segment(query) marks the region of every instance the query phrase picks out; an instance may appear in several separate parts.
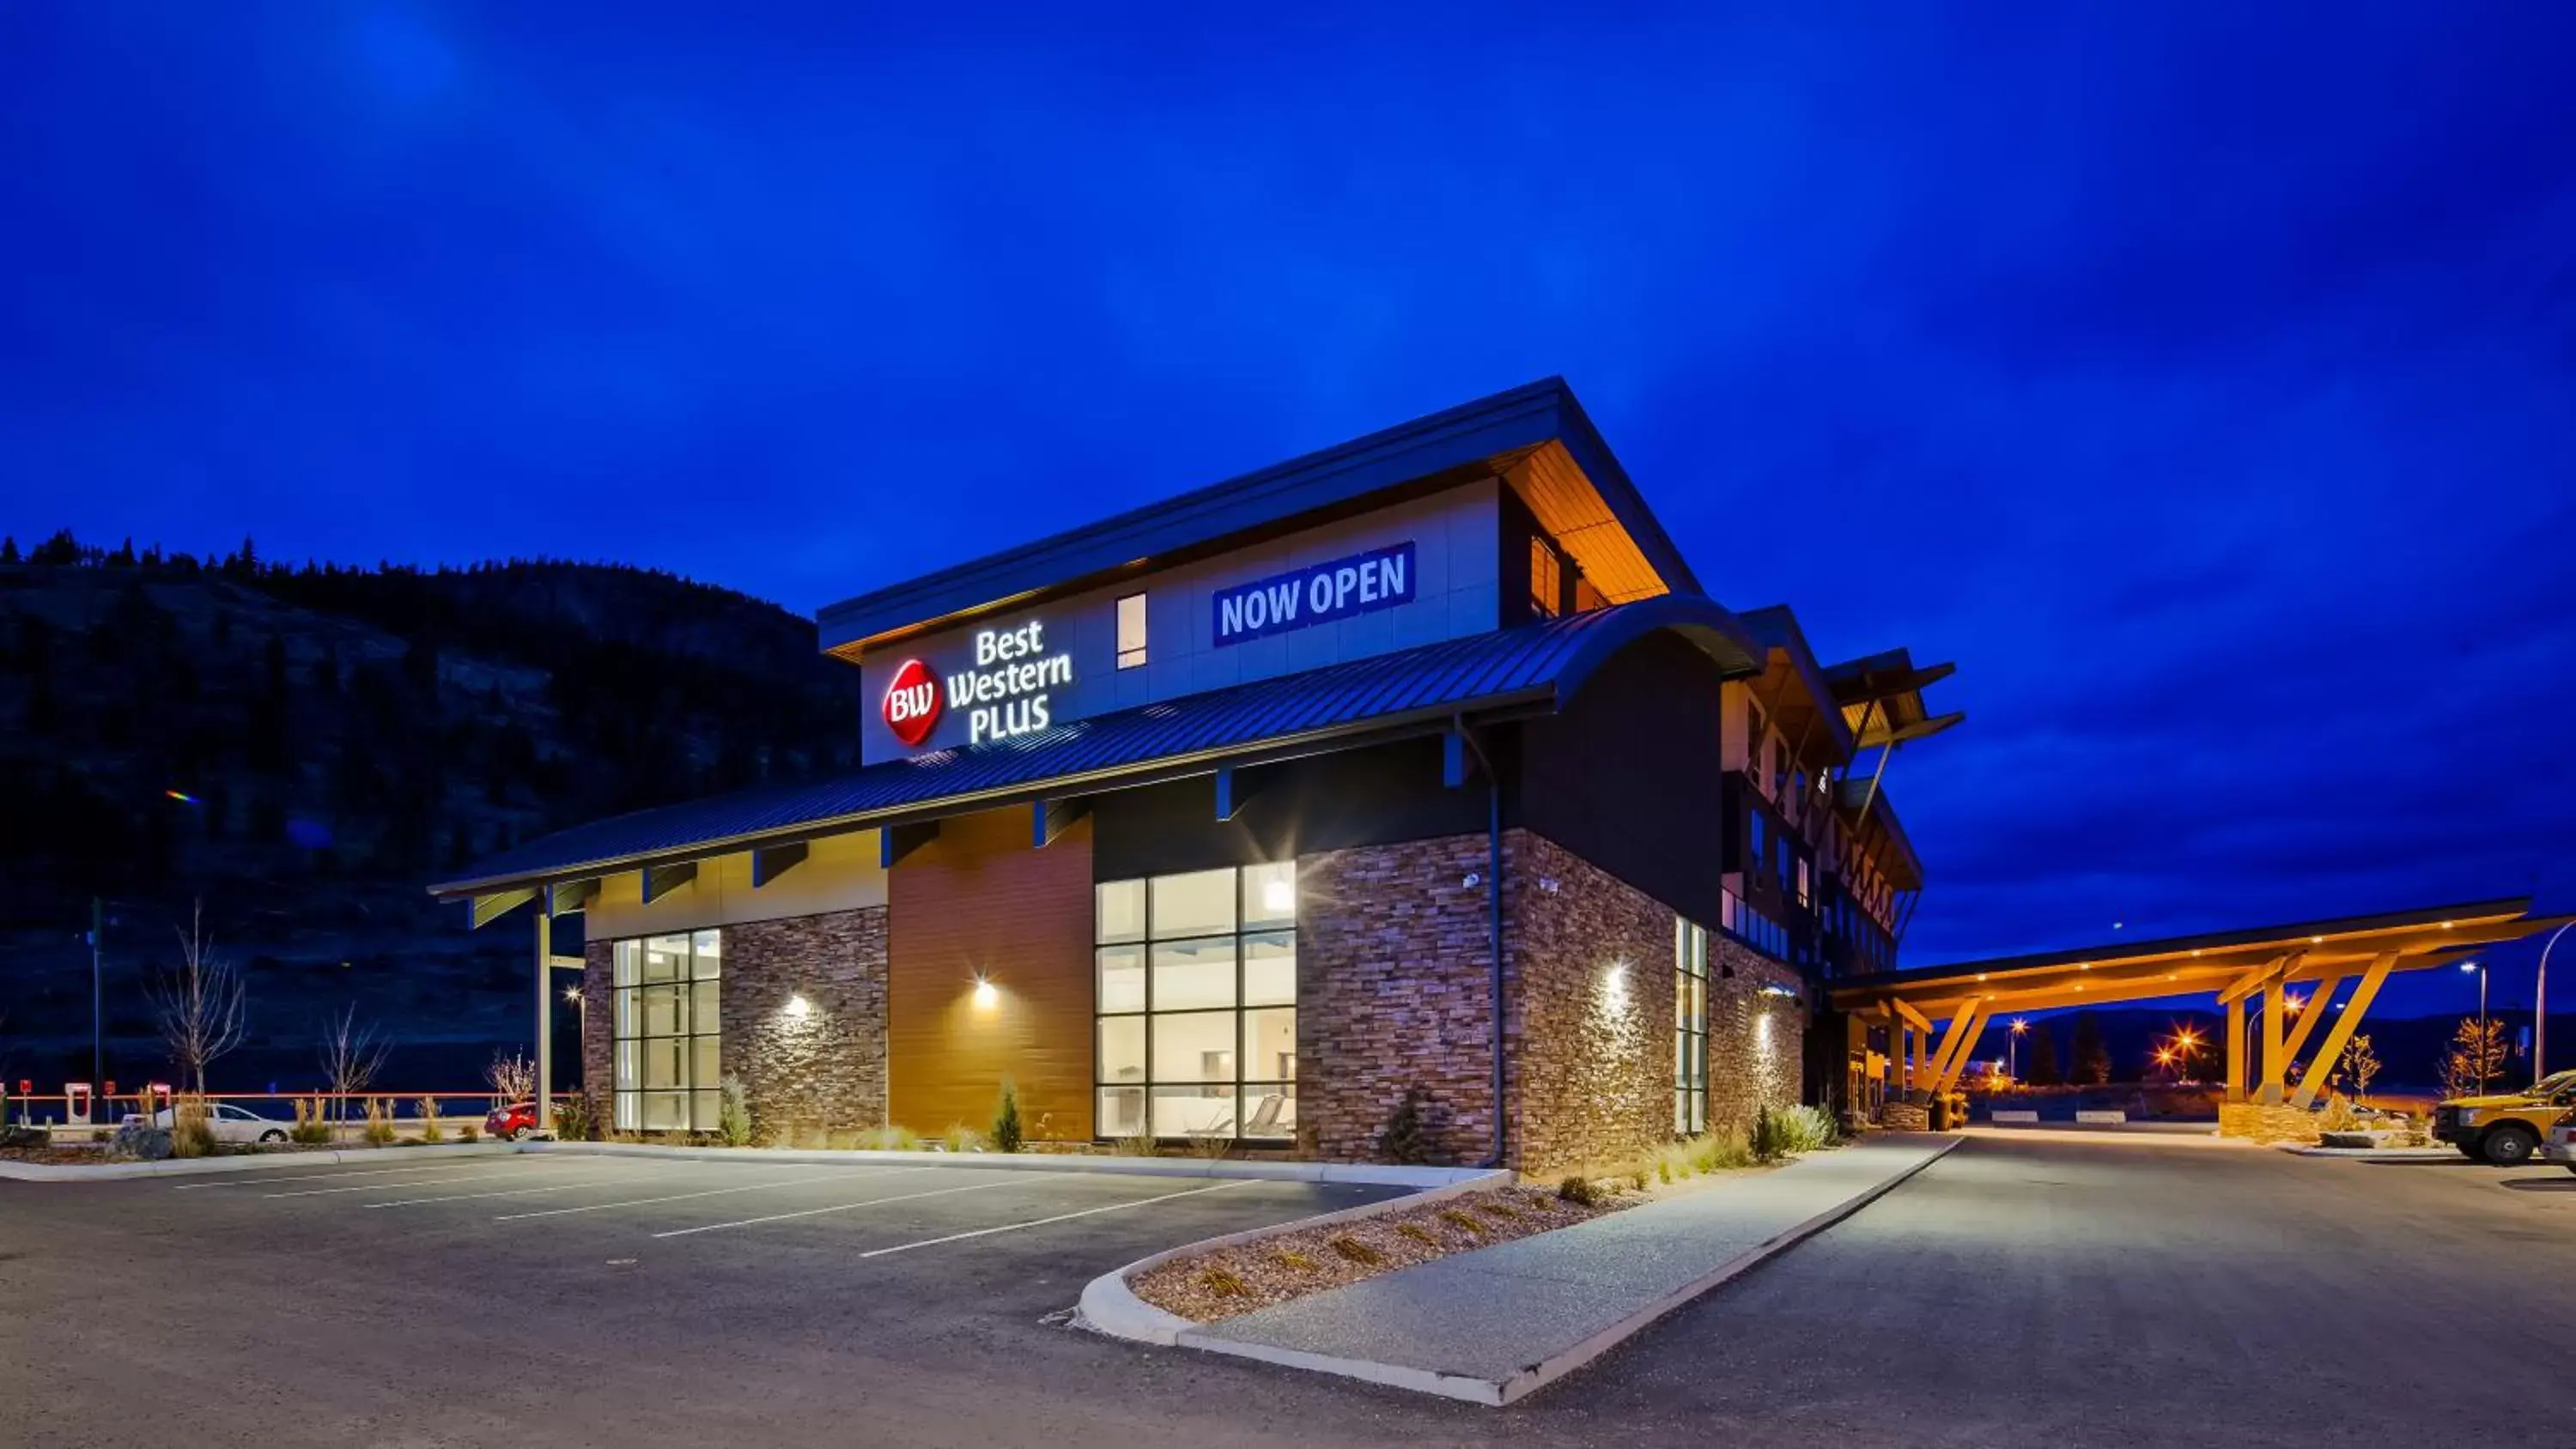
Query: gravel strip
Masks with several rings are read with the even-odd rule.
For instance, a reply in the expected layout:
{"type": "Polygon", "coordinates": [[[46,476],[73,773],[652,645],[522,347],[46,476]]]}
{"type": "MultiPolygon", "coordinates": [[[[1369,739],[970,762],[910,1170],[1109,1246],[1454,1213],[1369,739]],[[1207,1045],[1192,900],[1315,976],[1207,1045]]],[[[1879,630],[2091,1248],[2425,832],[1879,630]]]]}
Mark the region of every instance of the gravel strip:
{"type": "Polygon", "coordinates": [[[1301,1230],[1160,1265],[1134,1278],[1129,1287],[1145,1302],[1202,1323],[1218,1320],[1430,1260],[1579,1223],[1645,1200],[1643,1194],[1623,1193],[1591,1208],[1561,1199],[1552,1190],[1513,1187],[1449,1199],[1433,1205],[1392,1212],[1351,1223],[1301,1230]]]}

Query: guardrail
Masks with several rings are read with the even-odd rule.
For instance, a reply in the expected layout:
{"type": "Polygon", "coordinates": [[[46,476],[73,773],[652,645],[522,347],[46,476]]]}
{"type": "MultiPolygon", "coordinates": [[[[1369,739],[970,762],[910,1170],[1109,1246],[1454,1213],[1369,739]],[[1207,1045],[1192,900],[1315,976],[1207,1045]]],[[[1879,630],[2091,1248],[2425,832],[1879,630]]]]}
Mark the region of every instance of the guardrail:
{"type": "MultiPolygon", "coordinates": [[[[336,1127],[363,1128],[368,1102],[385,1103],[387,1116],[397,1122],[420,1122],[416,1104],[425,1099],[433,1102],[443,1123],[479,1123],[489,1112],[508,1104],[505,1098],[488,1090],[469,1092],[361,1092],[208,1093],[203,1101],[238,1105],[286,1125],[293,1125],[296,1102],[321,1101],[336,1127]],[[276,1104],[266,1112],[253,1104],[276,1104]]],[[[144,1093],[121,1092],[95,1097],[87,1123],[72,1122],[69,1094],[7,1094],[5,1125],[39,1127],[68,1132],[113,1128],[128,1115],[146,1115],[144,1093]]],[[[189,1095],[174,1092],[154,1098],[150,1111],[166,1110],[171,1097],[189,1095]]],[[[559,1104],[581,1094],[559,1090],[552,1095],[559,1104]]]]}

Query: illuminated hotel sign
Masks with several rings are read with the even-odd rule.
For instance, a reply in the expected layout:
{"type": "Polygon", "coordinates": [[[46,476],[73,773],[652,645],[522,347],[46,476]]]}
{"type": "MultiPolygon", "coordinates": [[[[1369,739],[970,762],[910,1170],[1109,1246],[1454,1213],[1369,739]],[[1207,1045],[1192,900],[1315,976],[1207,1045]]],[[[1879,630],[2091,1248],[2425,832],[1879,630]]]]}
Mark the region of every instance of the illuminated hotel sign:
{"type": "Polygon", "coordinates": [[[1416,546],[1410,541],[1297,570],[1215,592],[1213,645],[1223,647],[1271,635],[1310,627],[1410,602],[1415,598],[1416,546]]]}
{"type": "Polygon", "coordinates": [[[948,707],[968,710],[969,744],[1040,732],[1050,726],[1050,691],[1073,685],[1074,669],[1069,653],[1049,653],[1043,622],[1034,620],[1013,629],[980,631],[975,637],[975,668],[946,676],[948,707]]]}

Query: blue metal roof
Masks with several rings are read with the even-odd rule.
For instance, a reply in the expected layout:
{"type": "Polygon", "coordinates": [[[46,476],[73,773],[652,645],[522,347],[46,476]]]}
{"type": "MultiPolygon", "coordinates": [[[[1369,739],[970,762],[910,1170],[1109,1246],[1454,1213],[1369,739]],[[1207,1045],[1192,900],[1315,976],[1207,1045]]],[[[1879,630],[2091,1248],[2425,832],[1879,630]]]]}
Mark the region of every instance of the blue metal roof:
{"type": "Polygon", "coordinates": [[[1673,593],[1697,593],[1700,585],[1562,379],[1548,378],[1062,533],[826,606],[817,614],[821,646],[828,652],[891,631],[950,617],[1004,600],[1061,588],[1271,523],[1351,502],[1386,489],[1550,441],[1562,443],[1626,533],[1673,593]]]}
{"type": "Polygon", "coordinates": [[[928,815],[1116,785],[1156,774],[1186,774],[1472,712],[1561,705],[1611,655],[1652,631],[1674,630],[1708,653],[1729,676],[1757,671],[1762,653],[1729,612],[1705,597],[1668,595],[1550,621],[1448,641],[1070,722],[1037,734],[876,764],[830,781],[764,788],[601,820],[556,833],[481,862],[456,879],[430,887],[434,895],[461,896],[723,853],[928,815]]]}

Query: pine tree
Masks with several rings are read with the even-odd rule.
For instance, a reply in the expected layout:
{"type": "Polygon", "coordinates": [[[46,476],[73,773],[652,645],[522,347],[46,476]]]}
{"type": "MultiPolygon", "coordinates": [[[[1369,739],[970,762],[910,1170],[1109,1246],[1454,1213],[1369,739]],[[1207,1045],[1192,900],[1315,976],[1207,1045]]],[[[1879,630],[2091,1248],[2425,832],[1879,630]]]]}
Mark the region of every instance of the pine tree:
{"type": "Polygon", "coordinates": [[[2101,1033],[2099,1021],[2091,1011],[2076,1014],[2073,1027],[2072,1082],[2077,1085],[2100,1085],[2110,1082],[2112,1070],[2110,1055],[2101,1033]]]}
{"type": "Polygon", "coordinates": [[[2063,1084],[2064,1079],[2059,1065],[2052,1031],[2043,1023],[2032,1029],[2026,1079],[2033,1086],[2055,1086],[2063,1084]]]}
{"type": "Polygon", "coordinates": [[[1023,1144],[1023,1130],[1014,1084],[1007,1078],[1002,1081],[998,1108],[991,1134],[991,1142],[995,1151],[1006,1153],[1017,1153],[1023,1144]]]}
{"type": "Polygon", "coordinates": [[[1384,1162],[1397,1165],[1421,1165],[1429,1162],[1431,1146],[1422,1111],[1425,1093],[1421,1086],[1408,1087],[1390,1115],[1379,1142],[1380,1156],[1384,1162]]]}
{"type": "Polygon", "coordinates": [[[21,562],[20,552],[13,536],[0,537],[0,564],[16,564],[21,562]]]}

